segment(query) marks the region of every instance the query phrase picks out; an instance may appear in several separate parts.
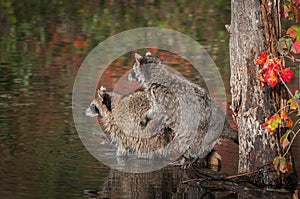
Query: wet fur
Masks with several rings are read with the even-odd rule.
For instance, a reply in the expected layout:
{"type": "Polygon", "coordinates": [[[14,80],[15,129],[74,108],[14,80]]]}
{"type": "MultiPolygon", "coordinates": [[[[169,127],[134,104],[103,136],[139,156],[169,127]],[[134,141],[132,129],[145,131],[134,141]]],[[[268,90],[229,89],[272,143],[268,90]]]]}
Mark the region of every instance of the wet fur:
{"type": "Polygon", "coordinates": [[[112,92],[108,92],[103,89],[99,90],[97,98],[94,99],[86,111],[86,115],[94,116],[99,115],[105,121],[106,131],[110,133],[111,140],[117,147],[117,156],[125,156],[130,152],[135,153],[140,158],[151,158],[164,156],[165,150],[165,146],[173,139],[174,133],[169,129],[164,129],[164,134],[156,130],[157,125],[153,119],[146,128],[141,127],[142,118],[144,113],[150,108],[150,104],[144,92],[140,90],[129,95],[123,95],[112,92]]]}
{"type": "Polygon", "coordinates": [[[208,154],[213,148],[216,142],[221,138],[229,138],[237,142],[237,132],[231,128],[228,122],[225,118],[225,114],[220,107],[209,95],[205,89],[189,81],[177,72],[169,67],[162,61],[158,58],[149,54],[142,56],[136,54],[136,61],[130,74],[128,79],[132,81],[139,81],[144,88],[151,105],[150,109],[144,114],[142,120],[146,123],[162,115],[164,116],[161,128],[170,127],[175,133],[174,139],[176,143],[176,150],[183,154],[184,158],[195,160],[208,154]]]}

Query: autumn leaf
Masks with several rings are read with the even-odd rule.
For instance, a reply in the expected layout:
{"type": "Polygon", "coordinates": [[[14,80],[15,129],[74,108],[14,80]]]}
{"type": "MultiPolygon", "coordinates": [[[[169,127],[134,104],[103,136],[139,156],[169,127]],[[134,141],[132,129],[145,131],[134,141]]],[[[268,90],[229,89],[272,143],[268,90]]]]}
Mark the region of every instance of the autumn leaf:
{"type": "Polygon", "coordinates": [[[288,172],[286,171],[290,171],[291,167],[292,166],[290,162],[287,161],[284,157],[278,156],[274,158],[273,165],[275,169],[275,170],[279,171],[278,170],[283,173],[288,172]]]}
{"type": "Polygon", "coordinates": [[[298,108],[296,103],[294,99],[289,99],[287,102],[287,103],[289,106],[290,110],[297,110],[297,108],[298,108]]]}
{"type": "Polygon", "coordinates": [[[264,71],[273,70],[281,70],[283,68],[282,65],[282,60],[280,58],[275,58],[277,57],[270,59],[269,57],[262,66],[262,70],[264,71]]]}
{"type": "Polygon", "coordinates": [[[282,111],[281,114],[281,121],[282,119],[281,123],[282,123],[284,127],[292,127],[293,126],[293,122],[286,112],[284,111],[282,111]]]}
{"type": "Polygon", "coordinates": [[[266,71],[271,70],[282,70],[283,66],[282,61],[282,59],[276,57],[272,58],[269,57],[271,56],[267,56],[266,60],[265,61],[265,57],[261,56],[259,56],[256,62],[257,64],[260,63],[261,63],[262,67],[262,70],[266,72],[266,71]]]}
{"type": "Polygon", "coordinates": [[[281,17],[285,19],[289,17],[288,16],[289,8],[285,5],[281,5],[280,8],[280,13],[281,17]]]}
{"type": "Polygon", "coordinates": [[[278,47],[278,52],[282,55],[289,53],[289,52],[291,48],[294,43],[293,39],[292,38],[288,36],[283,36],[285,37],[282,37],[279,39],[277,49],[278,47]]]}
{"type": "Polygon", "coordinates": [[[287,30],[286,34],[287,34],[293,39],[295,39],[296,38],[297,28],[296,26],[292,26],[287,30]]]}
{"type": "Polygon", "coordinates": [[[256,61],[256,65],[264,65],[268,57],[268,54],[264,52],[260,52],[260,53],[256,61]]]}
{"type": "Polygon", "coordinates": [[[276,171],[277,170],[278,170],[279,165],[281,160],[283,157],[278,156],[276,157],[275,157],[273,161],[273,165],[276,171]]]}
{"type": "Polygon", "coordinates": [[[269,86],[273,88],[276,84],[280,81],[277,74],[274,70],[267,70],[267,71],[264,77],[264,82],[266,82],[269,86]]]}
{"type": "Polygon", "coordinates": [[[280,73],[281,78],[282,76],[283,81],[288,82],[289,82],[294,75],[293,71],[289,68],[287,68],[283,69],[280,73]]]}
{"type": "Polygon", "coordinates": [[[291,199],[299,199],[298,194],[299,194],[299,190],[295,190],[291,199]]]}
{"type": "Polygon", "coordinates": [[[293,165],[284,158],[281,162],[280,160],[279,169],[279,171],[283,173],[287,173],[286,172],[291,170],[291,166],[293,165]]]}
{"type": "Polygon", "coordinates": [[[281,136],[280,141],[280,143],[283,148],[283,149],[287,147],[290,143],[289,139],[288,138],[290,134],[291,132],[292,134],[292,130],[287,130],[285,134],[281,136]]]}
{"type": "Polygon", "coordinates": [[[283,59],[278,58],[274,57],[276,58],[273,58],[273,64],[271,69],[276,71],[277,70],[282,70],[283,69],[282,60],[283,59]]]}
{"type": "Polygon", "coordinates": [[[269,131],[271,134],[272,135],[274,133],[281,123],[281,119],[278,113],[275,114],[268,119],[262,126],[263,127],[267,126],[269,131]]]}
{"type": "Polygon", "coordinates": [[[300,98],[300,94],[299,90],[296,90],[294,96],[297,100],[298,99],[300,98]]]}
{"type": "Polygon", "coordinates": [[[300,0],[293,0],[293,2],[294,2],[296,6],[300,6],[300,0]]]}
{"type": "Polygon", "coordinates": [[[258,72],[259,76],[259,80],[262,82],[264,82],[263,71],[260,69],[258,72]]]}
{"type": "Polygon", "coordinates": [[[297,39],[293,45],[291,50],[296,53],[300,53],[300,43],[297,39]]]}

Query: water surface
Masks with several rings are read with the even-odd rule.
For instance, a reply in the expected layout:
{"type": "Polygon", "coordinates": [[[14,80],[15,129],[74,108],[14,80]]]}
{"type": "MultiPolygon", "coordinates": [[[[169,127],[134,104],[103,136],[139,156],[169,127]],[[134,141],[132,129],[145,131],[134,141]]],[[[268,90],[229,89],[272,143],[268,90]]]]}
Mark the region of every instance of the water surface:
{"type": "MultiPolygon", "coordinates": [[[[182,1],[178,2],[153,0],[145,1],[123,1],[117,4],[112,1],[54,1],[50,3],[46,1],[20,1],[9,0],[0,3],[0,17],[1,21],[0,40],[0,158],[0,198],[83,198],[88,197],[113,198],[218,198],[216,193],[187,186],[180,183],[183,179],[188,179],[185,171],[169,167],[152,173],[140,174],[127,174],[112,170],[98,161],[86,150],[78,136],[73,122],[71,102],[73,84],[77,70],[85,57],[97,44],[110,36],[125,30],[140,27],[151,26],[171,28],[188,35],[199,42],[206,49],[221,71],[227,93],[229,94],[229,72],[228,35],[223,25],[230,22],[230,2],[225,0],[207,1],[182,1]]],[[[236,146],[229,142],[225,142],[218,147],[223,159],[223,171],[231,175],[236,172],[238,151],[236,146]]],[[[115,84],[128,68],[123,62],[116,62],[106,72],[105,81],[108,87],[115,84]]],[[[295,147],[296,161],[300,156],[299,148],[295,147]]],[[[231,102],[228,94],[226,102],[231,102]]]]}

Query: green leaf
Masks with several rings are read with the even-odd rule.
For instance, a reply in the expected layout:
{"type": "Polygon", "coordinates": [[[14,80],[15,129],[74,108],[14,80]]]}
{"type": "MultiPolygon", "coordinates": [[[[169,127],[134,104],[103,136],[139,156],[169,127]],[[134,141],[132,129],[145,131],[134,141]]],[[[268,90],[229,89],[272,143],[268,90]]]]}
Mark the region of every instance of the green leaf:
{"type": "Polygon", "coordinates": [[[298,98],[299,100],[300,94],[299,90],[296,90],[294,96],[297,100],[298,98]]]}
{"type": "Polygon", "coordinates": [[[280,161],[283,157],[278,156],[274,158],[273,165],[276,171],[277,170],[278,170],[279,163],[280,161]]]}
{"type": "Polygon", "coordinates": [[[273,134],[279,126],[281,123],[281,118],[277,112],[276,114],[275,114],[268,119],[267,122],[264,123],[263,126],[268,126],[268,129],[271,134],[273,134]]]}
{"type": "Polygon", "coordinates": [[[274,158],[273,165],[275,169],[276,170],[281,172],[284,173],[288,171],[290,171],[292,165],[291,164],[291,163],[287,161],[284,157],[278,156],[274,158]]]}
{"type": "Polygon", "coordinates": [[[279,166],[279,171],[283,173],[287,173],[285,172],[290,171],[291,167],[291,163],[289,162],[284,158],[282,159],[281,160],[279,166]]]}
{"type": "Polygon", "coordinates": [[[300,42],[300,27],[296,27],[296,40],[300,42]]]}
{"type": "Polygon", "coordinates": [[[283,54],[287,54],[290,50],[294,43],[293,39],[292,38],[288,36],[283,36],[285,37],[280,38],[278,42],[278,52],[283,55],[283,54]]]}
{"type": "Polygon", "coordinates": [[[288,106],[289,104],[290,110],[296,110],[298,108],[296,103],[295,100],[291,99],[290,98],[287,102],[288,106]]]}

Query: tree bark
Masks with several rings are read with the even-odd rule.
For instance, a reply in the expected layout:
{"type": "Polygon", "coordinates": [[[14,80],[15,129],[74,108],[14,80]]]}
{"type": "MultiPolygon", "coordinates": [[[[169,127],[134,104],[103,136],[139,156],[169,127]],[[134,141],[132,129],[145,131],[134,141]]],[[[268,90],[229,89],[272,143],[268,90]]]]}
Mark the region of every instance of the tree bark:
{"type": "MultiPolygon", "coordinates": [[[[231,77],[230,81],[232,98],[231,108],[233,111],[233,115],[239,130],[239,172],[241,173],[253,171],[263,167],[272,166],[273,158],[282,153],[279,143],[280,133],[276,136],[270,135],[267,129],[261,128],[261,124],[284,104],[287,96],[285,91],[280,84],[273,89],[266,86],[262,87],[258,75],[259,68],[255,63],[256,58],[258,53],[263,51],[277,55],[277,42],[280,35],[279,0],[231,0],[230,53],[231,77]]],[[[259,185],[268,185],[277,187],[281,187],[287,184],[285,178],[277,173],[268,171],[253,177],[252,181],[259,185]]]]}

